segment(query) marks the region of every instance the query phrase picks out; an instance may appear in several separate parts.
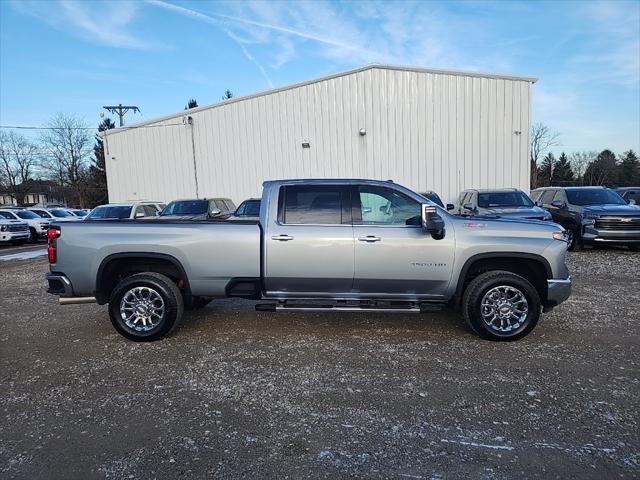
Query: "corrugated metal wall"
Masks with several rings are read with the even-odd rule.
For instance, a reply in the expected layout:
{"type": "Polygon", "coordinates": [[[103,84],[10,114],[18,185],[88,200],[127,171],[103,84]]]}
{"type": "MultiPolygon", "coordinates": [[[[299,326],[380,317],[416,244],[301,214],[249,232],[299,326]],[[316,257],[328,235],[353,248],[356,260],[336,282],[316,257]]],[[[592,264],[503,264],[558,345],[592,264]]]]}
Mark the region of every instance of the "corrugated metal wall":
{"type": "Polygon", "coordinates": [[[524,80],[374,68],[191,112],[192,124],[183,115],[128,130],[116,131],[107,136],[107,168],[110,202],[139,199],[168,200],[195,197],[194,155],[199,197],[216,196],[230,197],[238,203],[246,198],[260,195],[262,182],[267,179],[317,177],[350,177],[390,179],[419,191],[430,189],[439,192],[445,201],[453,201],[460,190],[467,188],[516,187],[529,191],[529,147],[531,82],[524,80]],[[302,148],[302,142],[309,142],[311,148],[302,148]],[[366,129],[366,136],[359,135],[360,128],[366,129]]]}

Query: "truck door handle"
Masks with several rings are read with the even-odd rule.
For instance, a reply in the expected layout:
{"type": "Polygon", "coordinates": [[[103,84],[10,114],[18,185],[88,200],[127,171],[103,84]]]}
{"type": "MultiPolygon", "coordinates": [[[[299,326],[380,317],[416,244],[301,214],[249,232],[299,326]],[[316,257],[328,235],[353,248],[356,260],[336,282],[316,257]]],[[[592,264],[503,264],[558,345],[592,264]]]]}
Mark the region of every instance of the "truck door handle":
{"type": "Polygon", "coordinates": [[[284,241],[289,241],[294,239],[294,237],[289,235],[283,234],[279,235],[275,235],[271,237],[273,239],[271,240],[284,241]]]}
{"type": "Polygon", "coordinates": [[[359,237],[358,240],[362,242],[366,242],[371,243],[381,241],[381,238],[373,235],[368,235],[364,237],[359,237]]]}

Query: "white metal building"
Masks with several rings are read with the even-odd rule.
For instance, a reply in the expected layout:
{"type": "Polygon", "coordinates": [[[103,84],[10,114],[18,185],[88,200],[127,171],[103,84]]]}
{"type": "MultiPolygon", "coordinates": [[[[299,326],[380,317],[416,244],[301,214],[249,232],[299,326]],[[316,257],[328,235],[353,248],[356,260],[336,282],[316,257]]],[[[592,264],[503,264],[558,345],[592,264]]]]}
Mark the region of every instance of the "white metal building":
{"type": "Polygon", "coordinates": [[[138,199],[170,201],[177,198],[228,197],[237,202],[260,195],[262,181],[269,179],[314,177],[391,179],[417,191],[436,190],[445,201],[452,201],[464,188],[518,187],[528,192],[530,172],[528,157],[532,85],[537,79],[527,77],[380,65],[370,65],[349,71],[177,113],[108,132],[105,137],[109,199],[113,202],[138,199]]]}

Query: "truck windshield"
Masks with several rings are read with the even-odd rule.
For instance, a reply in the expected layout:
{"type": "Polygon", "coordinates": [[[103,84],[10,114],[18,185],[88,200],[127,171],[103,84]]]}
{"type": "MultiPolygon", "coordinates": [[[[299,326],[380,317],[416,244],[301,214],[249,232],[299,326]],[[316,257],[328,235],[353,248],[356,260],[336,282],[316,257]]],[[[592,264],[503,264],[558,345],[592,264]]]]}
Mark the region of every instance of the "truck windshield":
{"type": "Polygon", "coordinates": [[[95,209],[85,218],[89,220],[96,219],[105,219],[110,218],[121,219],[130,217],[132,206],[102,206],[95,209]]]}
{"type": "Polygon", "coordinates": [[[72,215],[64,210],[60,209],[53,209],[49,211],[56,217],[61,218],[72,217],[72,215]]]}
{"type": "Polygon", "coordinates": [[[444,208],[444,205],[437,193],[430,191],[432,192],[425,192],[420,194],[425,197],[429,200],[438,205],[444,208]]]}
{"type": "Polygon", "coordinates": [[[207,213],[208,201],[204,200],[188,200],[184,201],[177,201],[169,203],[162,212],[160,216],[179,215],[198,215],[207,213]]]}
{"type": "Polygon", "coordinates": [[[604,204],[625,205],[626,203],[622,197],[613,191],[606,189],[592,189],[566,190],[568,200],[570,204],[581,206],[590,205],[600,205],[604,204]]]}
{"type": "Polygon", "coordinates": [[[24,219],[37,219],[41,218],[41,217],[31,211],[23,210],[15,213],[21,218],[24,219]]]}
{"type": "Polygon", "coordinates": [[[261,200],[249,200],[242,203],[238,208],[235,213],[236,216],[259,216],[260,210],[260,206],[261,200]]]}
{"type": "Polygon", "coordinates": [[[535,204],[522,192],[518,191],[510,191],[506,192],[496,192],[478,193],[478,206],[482,208],[507,207],[531,207],[535,204]]]}

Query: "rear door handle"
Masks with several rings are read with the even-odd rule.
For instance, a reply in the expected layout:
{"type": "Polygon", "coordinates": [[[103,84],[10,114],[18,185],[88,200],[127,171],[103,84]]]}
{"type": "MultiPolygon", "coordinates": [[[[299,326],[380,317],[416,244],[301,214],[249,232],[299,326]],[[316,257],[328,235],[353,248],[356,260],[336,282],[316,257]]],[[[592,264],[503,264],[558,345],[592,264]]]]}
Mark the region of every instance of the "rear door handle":
{"type": "Polygon", "coordinates": [[[358,240],[362,242],[366,242],[371,243],[381,241],[381,238],[373,235],[368,235],[364,237],[359,237],[358,240]]]}
{"type": "Polygon", "coordinates": [[[271,240],[284,241],[289,241],[294,239],[294,237],[289,235],[283,234],[279,235],[275,235],[271,237],[273,239],[271,240]]]}

